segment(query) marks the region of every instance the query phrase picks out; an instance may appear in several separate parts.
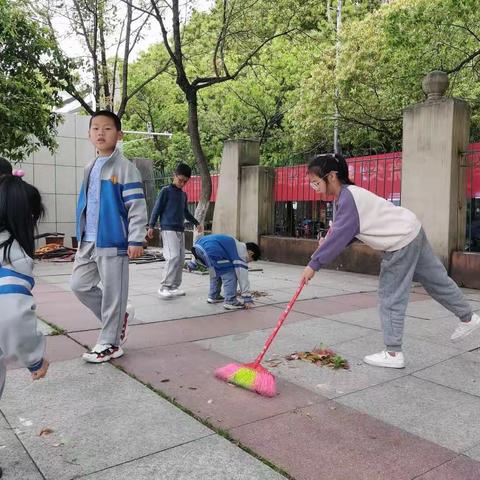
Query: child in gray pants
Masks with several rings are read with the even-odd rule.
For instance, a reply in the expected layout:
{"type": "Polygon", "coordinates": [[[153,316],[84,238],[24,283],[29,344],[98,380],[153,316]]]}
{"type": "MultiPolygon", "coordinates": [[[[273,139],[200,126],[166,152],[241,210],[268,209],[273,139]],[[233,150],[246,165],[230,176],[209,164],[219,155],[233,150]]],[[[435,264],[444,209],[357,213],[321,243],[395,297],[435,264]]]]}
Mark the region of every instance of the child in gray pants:
{"type": "Polygon", "coordinates": [[[460,323],[451,336],[451,340],[456,340],[464,337],[480,327],[480,317],[475,313],[456,284],[448,275],[443,265],[435,255],[428,241],[418,218],[409,210],[399,207],[352,183],[348,175],[348,167],[343,157],[337,154],[319,155],[310,162],[307,172],[312,186],[317,192],[335,196],[335,219],[327,236],[323,240],[303,273],[303,279],[308,282],[321,267],[330,262],[350,243],[356,238],[375,249],[384,252],[381,267],[379,282],[379,307],[384,336],[385,350],[365,357],[364,361],[370,365],[394,368],[403,368],[405,364],[402,348],[402,341],[405,316],[412,280],[420,282],[433,298],[459,318],[460,323]]]}
{"type": "Polygon", "coordinates": [[[185,245],[184,224],[186,219],[195,225],[198,233],[203,233],[203,227],[188,210],[188,201],[187,196],[183,189],[190,179],[191,175],[191,169],[187,164],[181,163],[175,169],[172,183],[161,190],[156,202],[150,218],[147,236],[152,239],[154,235],[154,228],[159,218],[163,247],[163,255],[166,260],[163,277],[158,293],[161,298],[166,299],[185,295],[184,291],[180,289],[185,258],[185,245]]]}
{"type": "Polygon", "coordinates": [[[89,136],[98,153],[98,157],[86,167],[77,207],[77,237],[79,244],[71,279],[71,288],[79,300],[91,310],[100,321],[102,327],[96,344],[91,351],[83,354],[83,360],[92,363],[101,363],[124,355],[121,346],[126,340],[128,323],[132,316],[132,312],[127,310],[129,267],[128,258],[137,258],[142,255],[147,213],[141,178],[137,168],[116,149],[117,142],[123,137],[120,119],[111,111],[98,111],[90,119],[89,136]],[[101,281],[102,289],[98,286],[101,281]]]}

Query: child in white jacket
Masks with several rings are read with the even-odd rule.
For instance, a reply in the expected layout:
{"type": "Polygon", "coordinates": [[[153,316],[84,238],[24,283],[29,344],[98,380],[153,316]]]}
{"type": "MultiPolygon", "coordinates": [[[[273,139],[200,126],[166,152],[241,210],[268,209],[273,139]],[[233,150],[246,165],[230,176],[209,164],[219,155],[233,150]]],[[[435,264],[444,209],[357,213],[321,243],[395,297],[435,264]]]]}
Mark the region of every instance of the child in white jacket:
{"type": "Polygon", "coordinates": [[[33,277],[34,229],[39,218],[43,215],[44,209],[38,190],[17,176],[7,174],[0,178],[0,309],[1,313],[0,318],[0,398],[3,392],[6,370],[6,359],[13,358],[20,360],[29,370],[34,381],[46,376],[49,362],[44,358],[45,350],[45,340],[42,334],[38,332],[34,301],[31,291],[34,285],[33,277]]]}

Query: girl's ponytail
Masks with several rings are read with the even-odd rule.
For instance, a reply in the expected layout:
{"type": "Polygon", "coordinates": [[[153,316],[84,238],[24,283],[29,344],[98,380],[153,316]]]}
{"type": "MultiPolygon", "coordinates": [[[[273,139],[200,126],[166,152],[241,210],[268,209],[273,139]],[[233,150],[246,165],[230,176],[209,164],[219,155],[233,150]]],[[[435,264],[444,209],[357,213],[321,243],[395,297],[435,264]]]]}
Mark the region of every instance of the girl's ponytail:
{"type": "Polygon", "coordinates": [[[342,184],[353,185],[355,184],[350,180],[349,175],[348,165],[345,159],[341,154],[332,153],[330,154],[320,154],[315,156],[308,165],[307,172],[312,173],[321,178],[325,177],[329,173],[333,171],[337,173],[337,177],[342,184]]]}

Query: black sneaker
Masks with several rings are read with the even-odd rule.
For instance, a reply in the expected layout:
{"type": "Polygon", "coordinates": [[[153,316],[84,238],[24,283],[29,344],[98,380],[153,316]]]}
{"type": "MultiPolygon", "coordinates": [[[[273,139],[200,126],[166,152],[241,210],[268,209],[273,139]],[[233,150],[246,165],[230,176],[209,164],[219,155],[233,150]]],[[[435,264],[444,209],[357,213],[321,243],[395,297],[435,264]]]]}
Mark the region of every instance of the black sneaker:
{"type": "Polygon", "coordinates": [[[209,297],[207,299],[207,303],[211,304],[215,304],[223,302],[225,299],[220,294],[217,298],[209,297]]]}
{"type": "Polygon", "coordinates": [[[235,302],[230,303],[226,303],[222,306],[226,309],[229,310],[236,310],[243,309],[245,308],[244,303],[240,302],[237,300],[233,301],[235,302]]]}
{"type": "Polygon", "coordinates": [[[90,363],[102,363],[107,362],[113,359],[121,357],[124,353],[121,347],[117,346],[113,346],[108,344],[98,344],[93,347],[91,351],[83,353],[82,357],[84,360],[90,363]]]}

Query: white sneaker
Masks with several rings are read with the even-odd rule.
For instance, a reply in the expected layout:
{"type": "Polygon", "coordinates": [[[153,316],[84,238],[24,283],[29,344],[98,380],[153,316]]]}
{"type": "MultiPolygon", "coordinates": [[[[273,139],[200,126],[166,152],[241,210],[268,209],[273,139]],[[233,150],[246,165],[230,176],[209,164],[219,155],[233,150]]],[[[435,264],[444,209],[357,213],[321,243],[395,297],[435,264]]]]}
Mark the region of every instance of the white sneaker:
{"type": "Polygon", "coordinates": [[[101,363],[110,361],[112,359],[121,357],[124,353],[121,347],[117,346],[113,346],[108,344],[96,344],[90,352],[86,352],[81,356],[84,360],[90,363],[101,363]]]}
{"type": "Polygon", "coordinates": [[[368,364],[374,366],[384,367],[391,368],[404,368],[405,366],[404,356],[402,352],[396,352],[395,356],[390,355],[386,350],[381,352],[370,355],[364,357],[363,361],[368,364]]]}
{"type": "Polygon", "coordinates": [[[172,291],[168,289],[162,288],[161,287],[158,291],[158,295],[162,298],[167,299],[173,298],[172,291]]]}
{"type": "Polygon", "coordinates": [[[460,324],[455,330],[451,336],[451,340],[454,341],[462,338],[468,335],[480,327],[480,316],[474,313],[471,318],[470,322],[460,322],[460,324]]]}
{"type": "Polygon", "coordinates": [[[186,292],[178,288],[170,290],[171,296],[175,297],[180,296],[185,296],[186,292]]]}

